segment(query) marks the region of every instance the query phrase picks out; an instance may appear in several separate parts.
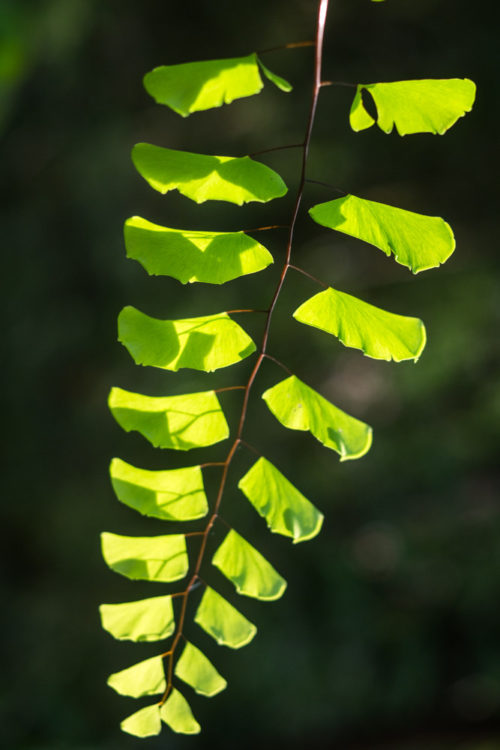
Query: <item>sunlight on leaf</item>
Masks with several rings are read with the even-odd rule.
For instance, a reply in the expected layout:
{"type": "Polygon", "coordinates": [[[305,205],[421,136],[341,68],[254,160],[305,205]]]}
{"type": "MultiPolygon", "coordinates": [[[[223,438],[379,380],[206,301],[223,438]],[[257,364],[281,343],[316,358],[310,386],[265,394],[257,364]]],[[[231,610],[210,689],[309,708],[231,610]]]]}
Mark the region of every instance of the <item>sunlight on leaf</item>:
{"type": "Polygon", "coordinates": [[[359,84],[351,109],[350,120],[351,127],[356,131],[366,129],[376,122],[365,109],[362,99],[362,90],[368,91],[373,98],[377,111],[377,123],[380,129],[386,133],[391,133],[395,125],[400,136],[418,133],[426,133],[443,134],[471,109],[475,99],[476,87],[473,81],[466,79],[424,79],[381,83],[359,84]]]}
{"type": "Polygon", "coordinates": [[[141,738],[158,735],[161,731],[161,722],[159,705],[155,704],[141,709],[128,717],[121,722],[120,727],[124,732],[141,738]]]}
{"type": "Polygon", "coordinates": [[[127,256],[140,262],[149,274],[171,276],[184,283],[201,282],[215,284],[221,284],[239,277],[261,271],[273,263],[273,257],[263,245],[242,232],[215,232],[171,229],[157,225],[139,217],[132,217],[125,222],[124,233],[127,256]]]}
{"type": "Polygon", "coordinates": [[[424,325],[420,319],[393,314],[383,310],[347,294],[329,288],[312,297],[300,306],[292,315],[297,321],[330,333],[339,338],[344,345],[362,350],[365,355],[376,359],[400,361],[411,359],[417,361],[425,346],[426,336],[424,325]]]}
{"type": "Polygon", "coordinates": [[[163,658],[159,655],[140,662],[134,665],[109,676],[107,684],[119,694],[136,698],[163,693],[166,688],[166,683],[163,664],[163,658]]]}
{"type": "Polygon", "coordinates": [[[319,224],[365,241],[379,248],[388,256],[392,253],[398,263],[407,267],[415,273],[438,266],[446,261],[455,250],[455,241],[451,228],[442,218],[423,215],[380,203],[347,195],[347,196],[313,206],[309,211],[310,217],[319,224]]]}
{"type": "Polygon", "coordinates": [[[165,639],[174,632],[175,624],[171,596],[166,595],[129,602],[116,604],[102,604],[99,608],[102,627],[116,639],[121,640],[130,640],[136,642],[154,642],[165,639]]]}
{"type": "Polygon", "coordinates": [[[224,312],[216,315],[176,320],[160,320],[151,317],[128,305],[120,313],[118,319],[119,340],[127,349],[137,364],[176,371],[181,368],[189,368],[208,372],[231,365],[247,357],[255,351],[255,344],[242,328],[224,312]]]}
{"type": "Polygon", "coordinates": [[[282,596],[286,588],[286,582],[277,572],[274,568],[259,552],[234,530],[230,530],[211,561],[235,586],[238,593],[262,600],[275,600],[282,596]]]}
{"type": "Polygon", "coordinates": [[[241,648],[249,643],[257,632],[257,628],[234,607],[213,589],[207,586],[195,616],[194,621],[219,644],[235,649],[241,648]]]}
{"type": "Polygon", "coordinates": [[[184,534],[174,534],[150,537],[133,537],[104,532],[101,535],[102,555],[107,565],[114,571],[133,580],[145,580],[157,582],[170,582],[182,579],[188,572],[188,559],[184,534]]]}
{"type": "Polygon", "coordinates": [[[285,536],[292,537],[294,543],[311,539],[319,533],[323,520],[323,516],[314,505],[301,494],[271,462],[261,456],[239,482],[238,486],[257,511],[266,521],[271,531],[285,536]]]}
{"type": "Polygon", "coordinates": [[[322,444],[340,454],[341,460],[356,459],[366,454],[371,446],[372,440],[372,430],[368,425],[354,418],[337,408],[318,393],[294,376],[291,376],[266,391],[262,396],[270,410],[280,423],[290,429],[310,432],[322,444]]]}
{"type": "Polygon", "coordinates": [[[183,450],[208,446],[226,439],[229,434],[229,428],[215,391],[210,391],[167,397],[151,397],[126,391],[119,388],[112,388],[108,403],[111,411],[118,424],[126,431],[137,431],[142,435],[155,447],[183,450]]]}
{"type": "Polygon", "coordinates": [[[167,700],[160,708],[160,714],[161,718],[174,732],[188,735],[197,734],[201,731],[201,727],[194,717],[186,700],[177,689],[173,688],[172,689],[167,700]]]}
{"type": "Polygon", "coordinates": [[[147,516],[174,521],[189,521],[204,517],[209,509],[204,489],[202,472],[200,466],[195,466],[172,470],[152,471],[137,468],[115,457],[110,464],[110,476],[115,493],[121,502],[147,516]]]}
{"type": "Polygon", "coordinates": [[[281,177],[269,167],[247,156],[241,157],[220,156],[200,154],[164,148],[145,143],[139,143],[134,146],[132,153],[132,160],[139,174],[156,190],[163,194],[175,188],[183,195],[200,204],[208,200],[221,200],[241,205],[247,202],[266,202],[285,195],[287,188],[281,177]]]}
{"type": "Polygon", "coordinates": [[[284,92],[289,93],[293,88],[291,84],[283,78],[277,75],[268,69],[258,57],[258,62],[262,71],[268,80],[272,82],[275,86],[284,92]]]}
{"type": "Polygon", "coordinates": [[[176,665],[175,671],[175,675],[193,688],[197,693],[208,697],[212,697],[225,689],[227,683],[204,654],[190,642],[186,642],[184,649],[176,665]]]}

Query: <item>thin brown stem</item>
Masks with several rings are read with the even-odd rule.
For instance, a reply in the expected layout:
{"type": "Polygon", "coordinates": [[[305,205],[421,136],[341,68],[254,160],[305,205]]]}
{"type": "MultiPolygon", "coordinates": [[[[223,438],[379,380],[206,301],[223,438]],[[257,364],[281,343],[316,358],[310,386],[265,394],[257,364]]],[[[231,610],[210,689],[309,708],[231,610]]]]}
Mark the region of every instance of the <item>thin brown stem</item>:
{"type": "Polygon", "coordinates": [[[261,452],[256,449],[256,448],[246,441],[242,439],[240,441],[241,445],[243,445],[252,452],[259,456],[262,456],[261,452]]]}
{"type": "MultiPolygon", "coordinates": [[[[314,43],[315,49],[314,77],[310,109],[302,151],[301,175],[290,221],[285,260],[278,283],[269,306],[259,354],[247,382],[236,436],[230,448],[223,466],[222,474],[214,506],[206,525],[192,574],[187,587],[183,594],[176,630],[168,657],[166,681],[167,687],[159,703],[164,704],[172,687],[173,668],[175,651],[183,632],[188,600],[191,587],[198,579],[201,566],[203,562],[210,532],[217,518],[226,485],[229,469],[234,456],[240,444],[247,414],[250,394],[252,387],[263,361],[267,356],[267,348],[272,317],[290,264],[295,227],[305,188],[307,161],[321,83],[322,54],[326,17],[330,0],[319,0],[318,8],[316,38],[314,43]]],[[[312,46],[313,43],[291,43],[285,47],[312,46]]]]}
{"type": "Polygon", "coordinates": [[[353,88],[357,88],[357,85],[352,83],[347,82],[333,81],[322,81],[321,83],[321,87],[335,86],[339,86],[353,88]]]}
{"type": "Polygon", "coordinates": [[[289,229],[289,225],[268,225],[270,226],[266,226],[255,228],[243,230],[242,231],[246,233],[252,233],[260,231],[265,231],[277,229],[289,229]]]}
{"type": "Polygon", "coordinates": [[[328,188],[343,195],[347,195],[349,191],[346,191],[326,182],[313,179],[307,178],[305,183],[315,184],[328,188]]]}
{"type": "Polygon", "coordinates": [[[207,462],[209,463],[204,463],[200,465],[199,465],[201,469],[205,468],[214,467],[220,467],[225,465],[225,462],[207,462]]]}
{"type": "Polygon", "coordinates": [[[277,151],[298,148],[303,148],[304,143],[296,144],[278,146],[265,149],[249,153],[249,156],[252,157],[262,154],[269,153],[277,151]]]}
{"type": "Polygon", "coordinates": [[[257,51],[257,54],[263,54],[275,51],[287,49],[291,49],[315,46],[316,42],[314,39],[309,41],[294,42],[257,51]]]}
{"type": "Polygon", "coordinates": [[[266,313],[269,311],[266,309],[233,309],[235,310],[230,310],[226,311],[228,315],[229,314],[251,313],[266,313]]]}
{"type": "Polygon", "coordinates": [[[319,285],[325,288],[329,288],[329,285],[319,279],[303,269],[297,266],[290,264],[290,268],[300,273],[313,281],[319,285]]]}
{"type": "Polygon", "coordinates": [[[247,387],[244,385],[240,385],[236,386],[232,386],[222,387],[214,390],[215,393],[220,393],[235,390],[243,390],[247,387]]]}
{"type": "MultiPolygon", "coordinates": [[[[273,356],[267,353],[266,352],[265,357],[268,359],[272,361],[276,364],[282,369],[290,375],[292,375],[293,374],[291,370],[279,360],[273,356]]],[[[291,267],[293,266],[288,266],[291,267]]]]}

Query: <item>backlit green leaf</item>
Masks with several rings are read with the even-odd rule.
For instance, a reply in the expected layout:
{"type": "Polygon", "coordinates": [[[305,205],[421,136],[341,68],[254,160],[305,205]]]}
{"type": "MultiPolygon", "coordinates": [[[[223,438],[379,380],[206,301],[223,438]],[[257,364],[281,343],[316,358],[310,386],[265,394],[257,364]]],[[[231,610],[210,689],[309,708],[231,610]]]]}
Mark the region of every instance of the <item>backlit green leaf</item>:
{"type": "Polygon", "coordinates": [[[103,604],[99,607],[102,627],[118,640],[130,640],[136,642],[154,642],[165,639],[174,632],[175,624],[171,596],[165,595],[130,602],[115,604],[103,604]]]}
{"type": "Polygon", "coordinates": [[[280,598],[286,589],[286,582],[266,559],[251,545],[236,532],[231,529],[217,550],[211,562],[235,585],[237,593],[262,600],[274,600],[280,598]]]}
{"type": "Polygon", "coordinates": [[[388,256],[393,253],[396,261],[409,268],[415,273],[438,266],[446,261],[455,250],[455,241],[451,228],[442,218],[423,215],[387,205],[347,195],[341,198],[315,205],[309,212],[314,221],[319,224],[365,241],[379,248],[388,256]]]}
{"type": "Polygon", "coordinates": [[[200,282],[216,284],[221,284],[241,276],[261,271],[273,262],[273,258],[266,248],[251,237],[242,232],[217,232],[171,229],[154,224],[140,217],[132,217],[125,222],[124,234],[128,257],[139,261],[149,274],[171,276],[184,283],[200,282]]]}
{"type": "Polygon", "coordinates": [[[161,727],[160,708],[158,703],[141,709],[128,717],[121,722],[120,727],[124,732],[141,738],[158,735],[161,731],[161,727]]]}
{"type": "Polygon", "coordinates": [[[164,692],[166,688],[166,683],[164,671],[163,660],[162,656],[156,656],[140,662],[130,667],[111,675],[108,679],[107,684],[119,694],[137,698],[149,695],[153,695],[164,692]]]}
{"type": "Polygon", "coordinates": [[[110,467],[111,482],[118,499],[125,504],[145,515],[165,520],[180,521],[194,520],[205,516],[208,509],[201,468],[197,466],[171,470],[151,471],[136,468],[117,458],[113,458],[110,467]]]}
{"type": "Polygon", "coordinates": [[[281,177],[269,167],[248,157],[215,156],[168,149],[145,143],[140,143],[133,147],[132,160],[139,174],[156,190],[163,194],[175,188],[183,195],[201,204],[207,200],[221,200],[241,205],[247,202],[267,202],[286,194],[287,188],[281,177]]]}
{"type": "Polygon", "coordinates": [[[159,320],[148,316],[133,307],[129,306],[121,310],[118,320],[119,340],[127,349],[137,364],[152,366],[175,371],[181,368],[190,368],[209,372],[239,362],[254,352],[256,348],[254,343],[244,330],[224,312],[216,315],[176,320],[159,320]]]}
{"type": "Polygon", "coordinates": [[[227,685],[226,680],[222,677],[204,654],[189,642],[186,642],[184,649],[175,667],[175,675],[193,688],[198,693],[207,697],[211,697],[224,690],[227,685]]]}
{"type": "Polygon", "coordinates": [[[262,71],[267,78],[275,85],[281,90],[287,93],[291,91],[293,87],[292,87],[290,83],[283,78],[277,75],[271,71],[264,65],[260,59],[258,59],[259,64],[262,71]]]}
{"type": "Polygon", "coordinates": [[[400,136],[417,133],[426,133],[443,134],[461,117],[471,110],[474,102],[476,89],[474,82],[468,79],[424,79],[381,83],[359,84],[351,109],[350,121],[352,129],[357,131],[370,127],[376,121],[367,113],[363,103],[361,93],[363,89],[370,93],[375,103],[377,111],[377,124],[384,133],[390,133],[395,125],[400,136]]]}
{"type": "Polygon", "coordinates": [[[400,361],[411,359],[417,361],[426,343],[426,332],[422,321],[416,318],[403,316],[387,312],[352,296],[330,288],[309,299],[293,313],[295,320],[335,335],[346,346],[360,349],[368,356],[376,359],[400,361]]]}
{"type": "Polygon", "coordinates": [[[171,729],[177,733],[192,735],[200,733],[201,728],[192,713],[188,703],[179,691],[173,687],[167,700],[160,708],[160,714],[161,718],[171,729]]]}
{"type": "Polygon", "coordinates": [[[260,457],[240,481],[238,486],[261,516],[266,519],[268,527],[274,532],[293,538],[294,543],[310,539],[318,534],[322,526],[323,516],[286,478],[276,467],[265,458],[260,457]]]}
{"type": "Polygon", "coordinates": [[[102,553],[106,564],[114,571],[131,579],[144,580],[159,582],[170,582],[182,579],[188,572],[188,559],[184,534],[174,534],[151,537],[133,537],[104,532],[101,535],[102,553]]]}
{"type": "Polygon", "coordinates": [[[207,586],[195,616],[194,620],[202,629],[214,638],[219,645],[224,645],[234,649],[240,648],[248,644],[256,634],[257,628],[234,607],[214,590],[207,586]]]}
{"type": "Polygon", "coordinates": [[[156,447],[184,450],[212,445],[227,438],[229,434],[229,429],[218,399],[214,391],[210,391],[167,397],[151,397],[126,391],[119,388],[112,388],[109,399],[109,407],[118,424],[126,431],[137,431],[156,447]]]}
{"type": "Polygon", "coordinates": [[[367,453],[372,443],[372,430],[368,425],[354,418],[337,408],[318,393],[294,376],[290,376],[266,391],[262,396],[271,411],[281,424],[293,430],[308,431],[320,442],[340,454],[341,460],[356,459],[367,453]]]}

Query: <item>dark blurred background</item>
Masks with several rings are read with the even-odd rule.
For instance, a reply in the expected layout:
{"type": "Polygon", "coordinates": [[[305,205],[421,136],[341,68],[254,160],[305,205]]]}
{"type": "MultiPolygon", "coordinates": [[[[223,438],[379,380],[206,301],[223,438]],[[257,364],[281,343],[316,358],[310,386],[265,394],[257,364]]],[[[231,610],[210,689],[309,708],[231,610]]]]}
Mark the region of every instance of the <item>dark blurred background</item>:
{"type": "MultiPolygon", "coordinates": [[[[271,352],[334,403],[374,426],[374,446],[363,460],[343,464],[306,434],[285,431],[257,396],[283,374],[269,362],[255,385],[246,434],[327,516],[318,539],[293,548],[286,539],[272,535],[234,486],[253,458],[240,452],[223,506],[228,519],[269,558],[290,583],[284,599],[272,605],[236,598],[215,569],[204,574],[259,626],[259,636],[241,652],[216,647],[195,625],[187,629],[228,679],[228,689],[212,701],[188,695],[204,732],[193,739],[164,734],[144,744],[119,732],[118,722],[141,704],[114,694],[105,684],[107,675],[157,652],[157,646],[116,643],[99,627],[97,605],[161,593],[152,584],[130,582],[108,571],[100,557],[98,532],[166,533],[160,521],[146,520],[116,502],[106,474],[113,454],[144,468],[165,468],[224,458],[226,444],[185,456],[152,450],[137,434],[123,434],[107,412],[106,397],[112,384],[157,396],[245,382],[252,360],[214,374],[170,374],[138,368],[116,341],[116,314],[127,303],[164,319],[268,305],[284,254],[284,235],[278,231],[256,235],[276,255],[273,269],[218,287],[180,284],[169,278],[148,278],[139,265],[125,259],[121,226],[133,213],[173,227],[232,230],[288,221],[299,171],[299,153],[284,150],[259,157],[285,176],[290,196],[267,205],[195,204],[173,193],[162,198],[134,172],[128,153],[136,140],[200,152],[239,155],[302,140],[308,110],[313,57],[310,49],[271,52],[263,59],[295,85],[289,96],[267,85],[262,95],[185,119],[151,102],[141,86],[142,75],[156,65],[238,55],[313,37],[316,4],[313,0],[160,2],[151,0],[0,0],[0,128],[4,303],[3,509],[1,745],[12,750],[125,750],[129,748],[374,748],[488,750],[500,748],[500,539],[498,440],[500,431],[498,247],[494,225],[498,203],[498,4],[447,0],[332,1],[328,19],[324,77],[354,83],[425,77],[471,77],[479,84],[476,108],[445,136],[388,136],[375,128],[355,135],[347,123],[353,89],[332,86],[321,93],[308,175],[358,195],[448,219],[456,232],[457,252],[443,268],[414,276],[372,247],[317,227],[302,212],[295,245],[295,262],[338,287],[396,312],[423,317],[430,341],[419,364],[373,362],[289,318],[296,306],[318,290],[309,280],[291,272],[272,327],[271,352]]],[[[337,197],[330,189],[310,184],[304,206],[337,197]]],[[[235,392],[220,397],[234,426],[242,395],[235,392]]],[[[263,320],[242,315],[238,320],[257,337],[263,320]]]]}

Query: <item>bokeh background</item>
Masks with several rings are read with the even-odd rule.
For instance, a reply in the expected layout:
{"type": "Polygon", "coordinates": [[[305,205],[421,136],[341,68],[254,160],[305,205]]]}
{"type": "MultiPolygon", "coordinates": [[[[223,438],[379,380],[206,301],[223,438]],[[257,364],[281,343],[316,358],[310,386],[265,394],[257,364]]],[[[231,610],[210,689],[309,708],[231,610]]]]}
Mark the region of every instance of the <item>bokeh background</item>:
{"type": "MultiPolygon", "coordinates": [[[[125,259],[121,225],[133,213],[175,227],[229,230],[288,222],[299,170],[299,153],[285,150],[261,156],[289,182],[290,196],[265,206],[196,205],[176,194],[158,196],[134,171],[128,154],[133,143],[143,140],[175,148],[238,155],[302,140],[310,94],[312,50],[304,49],[266,53],[265,63],[295,84],[288,96],[267,85],[262,95],[184,120],[152,102],[141,87],[141,76],[155,65],[238,55],[314,36],[314,0],[164,2],[145,0],[0,0],[0,102],[3,352],[2,618],[1,738],[8,750],[126,750],[130,748],[371,748],[490,750],[500,747],[500,537],[498,444],[500,415],[499,287],[497,233],[498,28],[497,4],[447,0],[332,1],[328,21],[324,69],[326,78],[351,83],[424,77],[472,77],[478,85],[477,107],[445,136],[387,136],[375,128],[355,135],[347,125],[352,89],[338,86],[322,91],[308,175],[356,194],[445,218],[453,225],[459,247],[445,267],[414,276],[372,247],[322,229],[301,215],[295,246],[295,262],[342,289],[394,311],[423,317],[430,341],[418,365],[373,362],[326,335],[292,322],[290,312],[317,289],[308,279],[290,273],[272,328],[271,352],[335,403],[374,426],[374,446],[363,460],[342,464],[308,435],[283,430],[257,395],[283,376],[275,364],[266,364],[257,383],[245,434],[326,514],[323,531],[316,540],[293,548],[287,540],[271,535],[234,486],[253,458],[240,452],[223,506],[226,517],[264,552],[290,583],[285,597],[277,604],[237,601],[215,569],[204,573],[260,627],[254,642],[238,653],[216,647],[195,625],[187,629],[228,679],[229,689],[212,701],[189,696],[204,730],[196,739],[164,734],[144,744],[119,732],[118,724],[138,703],[116,695],[104,684],[108,674],[156,653],[155,647],[114,642],[99,626],[97,604],[155,595],[151,585],[130,582],[108,571],[100,558],[98,532],[166,533],[162,523],[143,519],[115,501],[106,470],[113,454],[147,468],[174,467],[225,456],[225,444],[186,457],[153,450],[138,435],[122,433],[107,411],[106,396],[112,385],[157,395],[243,383],[252,361],[212,374],[167,374],[138,368],[116,341],[116,314],[127,303],[159,317],[184,317],[240,307],[267,307],[284,253],[284,232],[258,234],[277,258],[274,268],[219,288],[148,277],[137,263],[125,259]]],[[[308,185],[304,206],[336,197],[329,188],[308,185]]],[[[234,425],[242,394],[225,393],[223,405],[234,425]]],[[[249,315],[238,320],[258,337],[263,319],[249,315]]]]}

